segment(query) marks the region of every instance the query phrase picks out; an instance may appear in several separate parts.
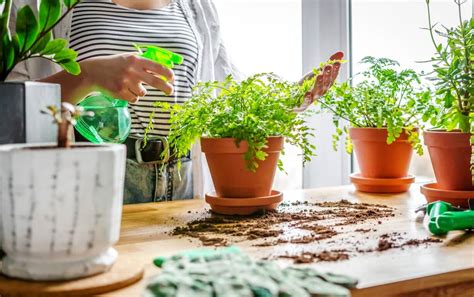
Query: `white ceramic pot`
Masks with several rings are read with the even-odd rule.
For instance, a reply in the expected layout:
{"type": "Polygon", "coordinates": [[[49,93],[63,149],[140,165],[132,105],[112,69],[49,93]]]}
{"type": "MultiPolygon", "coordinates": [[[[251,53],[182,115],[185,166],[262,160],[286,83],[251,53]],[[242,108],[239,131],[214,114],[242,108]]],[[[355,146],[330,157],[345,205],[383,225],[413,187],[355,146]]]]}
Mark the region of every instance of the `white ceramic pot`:
{"type": "Polygon", "coordinates": [[[81,144],[69,149],[60,149],[51,144],[27,145],[0,145],[0,235],[3,250],[6,254],[1,266],[2,272],[8,276],[32,280],[64,280],[87,276],[107,271],[117,259],[117,252],[111,247],[118,241],[120,229],[124,182],[126,150],[124,145],[103,145],[81,144]]]}

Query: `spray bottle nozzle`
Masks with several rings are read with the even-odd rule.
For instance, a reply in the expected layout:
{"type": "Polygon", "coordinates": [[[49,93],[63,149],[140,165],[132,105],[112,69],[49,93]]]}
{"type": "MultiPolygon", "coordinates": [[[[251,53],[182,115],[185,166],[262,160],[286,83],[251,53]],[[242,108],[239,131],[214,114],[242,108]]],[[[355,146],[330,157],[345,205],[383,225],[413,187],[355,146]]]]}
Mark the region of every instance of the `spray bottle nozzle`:
{"type": "Polygon", "coordinates": [[[146,45],[141,45],[133,44],[138,51],[141,57],[147,58],[160,64],[170,69],[171,69],[176,65],[182,64],[183,60],[183,56],[180,55],[173,52],[156,46],[146,45]],[[145,51],[141,50],[145,48],[145,51]]]}

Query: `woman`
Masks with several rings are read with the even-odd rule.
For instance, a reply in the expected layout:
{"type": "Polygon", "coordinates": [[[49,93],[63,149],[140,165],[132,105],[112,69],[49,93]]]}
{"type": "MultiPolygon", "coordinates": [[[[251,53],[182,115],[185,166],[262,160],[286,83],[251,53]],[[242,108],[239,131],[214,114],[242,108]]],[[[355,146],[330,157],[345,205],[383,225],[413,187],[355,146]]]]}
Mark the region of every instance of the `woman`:
{"type": "MultiPolygon", "coordinates": [[[[82,0],[55,30],[55,36],[69,40],[71,48],[77,51],[82,73],[78,76],[72,76],[44,60],[32,59],[16,68],[10,79],[36,80],[61,84],[62,100],[76,103],[92,92],[100,90],[118,98],[129,101],[132,118],[132,130],[127,144],[128,148],[125,194],[125,203],[186,199],[202,195],[205,187],[199,146],[195,147],[190,155],[182,161],[182,166],[179,173],[176,165],[176,160],[167,160],[161,171],[163,160],[159,159],[164,140],[169,130],[169,114],[158,111],[154,116],[154,128],[149,134],[151,138],[150,145],[142,152],[134,150],[135,142],[142,137],[148,124],[153,102],[158,101],[181,103],[190,98],[192,86],[198,81],[219,80],[230,74],[238,78],[238,72],[230,60],[222,43],[216,10],[211,0],[82,0]],[[185,61],[171,70],[151,61],[137,56],[133,43],[156,45],[181,54],[185,61]]],[[[306,109],[315,99],[324,94],[337,77],[340,64],[325,67],[323,74],[317,77],[315,87],[307,94],[305,102],[296,112],[306,109]]],[[[37,0],[14,0],[14,9],[25,3],[37,8],[37,0]]],[[[342,59],[342,53],[336,53],[331,59],[342,59]]]]}

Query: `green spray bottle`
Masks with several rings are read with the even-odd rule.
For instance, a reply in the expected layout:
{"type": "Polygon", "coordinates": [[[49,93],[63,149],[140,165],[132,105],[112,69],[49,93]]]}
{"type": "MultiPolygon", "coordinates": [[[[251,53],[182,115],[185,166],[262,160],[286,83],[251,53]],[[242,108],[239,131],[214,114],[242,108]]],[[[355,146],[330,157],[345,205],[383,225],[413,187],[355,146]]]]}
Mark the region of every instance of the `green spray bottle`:
{"type": "MultiPolygon", "coordinates": [[[[128,102],[124,100],[114,98],[102,93],[94,93],[81,101],[78,105],[84,108],[85,111],[92,111],[94,116],[85,116],[78,119],[75,128],[82,136],[93,143],[99,144],[106,143],[123,143],[129,135],[131,127],[131,117],[128,108],[128,102]]],[[[156,46],[146,45],[134,45],[140,56],[156,62],[171,70],[176,65],[183,63],[183,57],[180,55],[156,46]]]]}

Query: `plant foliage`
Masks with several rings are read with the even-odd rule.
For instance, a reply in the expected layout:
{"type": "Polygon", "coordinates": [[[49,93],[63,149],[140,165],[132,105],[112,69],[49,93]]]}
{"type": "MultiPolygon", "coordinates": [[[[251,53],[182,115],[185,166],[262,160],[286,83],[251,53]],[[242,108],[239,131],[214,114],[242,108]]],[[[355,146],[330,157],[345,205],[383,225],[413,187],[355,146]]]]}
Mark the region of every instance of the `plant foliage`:
{"type": "Polygon", "coordinates": [[[438,108],[432,119],[432,124],[437,127],[449,130],[458,129],[466,133],[472,133],[474,125],[474,41],[474,18],[463,21],[461,10],[461,6],[467,1],[459,0],[453,0],[458,8],[459,26],[452,28],[443,27],[439,30],[437,24],[432,23],[430,8],[430,1],[426,0],[428,17],[428,30],[436,52],[429,62],[433,64],[433,74],[432,78],[436,84],[437,104],[438,108]],[[442,38],[442,42],[437,42],[435,38],[435,34],[442,38]]]}
{"type": "Polygon", "coordinates": [[[429,119],[436,110],[431,103],[431,92],[424,88],[417,73],[410,69],[398,70],[399,62],[386,58],[376,58],[368,56],[360,62],[369,66],[367,69],[346,82],[333,86],[326,95],[319,100],[321,111],[329,111],[333,113],[333,122],[336,128],[336,132],[333,136],[333,144],[334,150],[342,134],[346,134],[346,150],[352,153],[352,146],[349,136],[347,123],[354,127],[388,128],[387,144],[391,144],[403,133],[407,134],[410,142],[419,155],[423,152],[418,133],[415,128],[422,126],[423,122],[429,119]],[[359,83],[354,83],[354,78],[360,79],[359,83]]]}
{"type": "MultiPolygon", "coordinates": [[[[314,154],[315,146],[307,140],[313,135],[312,130],[305,125],[304,115],[293,112],[294,109],[302,104],[306,93],[314,86],[314,78],[304,81],[302,85],[285,81],[271,73],[260,73],[252,76],[239,83],[229,75],[223,82],[214,81],[199,83],[194,89],[192,98],[182,105],[173,105],[157,102],[155,106],[171,112],[169,142],[172,149],[172,154],[179,158],[184,157],[196,141],[202,137],[225,138],[235,138],[237,146],[242,141],[248,142],[248,150],[245,155],[248,170],[256,171],[258,167],[258,161],[265,160],[267,155],[264,151],[268,136],[284,136],[286,141],[301,148],[304,161],[308,161],[314,154]]],[[[279,161],[279,168],[282,169],[282,165],[279,161]]]]}
{"type": "Polygon", "coordinates": [[[18,9],[16,16],[15,30],[12,32],[9,25],[12,11],[12,0],[0,0],[0,5],[3,9],[0,14],[0,36],[1,40],[0,61],[0,81],[4,81],[16,65],[21,62],[31,58],[44,58],[58,64],[69,73],[76,75],[80,73],[80,69],[79,65],[75,60],[77,56],[76,52],[68,48],[68,44],[66,40],[62,39],[53,39],[52,30],[79,2],[79,0],[45,0],[41,0],[37,16],[30,6],[26,5],[18,9]],[[63,4],[65,7],[65,13],[61,15],[63,4]]]}

